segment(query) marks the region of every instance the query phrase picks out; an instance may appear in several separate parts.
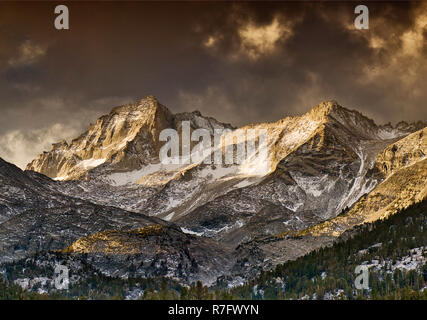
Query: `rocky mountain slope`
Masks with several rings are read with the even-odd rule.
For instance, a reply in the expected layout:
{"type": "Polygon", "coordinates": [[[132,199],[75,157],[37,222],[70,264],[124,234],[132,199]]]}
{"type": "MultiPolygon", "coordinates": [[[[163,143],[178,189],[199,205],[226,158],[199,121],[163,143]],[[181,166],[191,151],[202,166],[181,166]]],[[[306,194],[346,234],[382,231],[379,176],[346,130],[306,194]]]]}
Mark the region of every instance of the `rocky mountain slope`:
{"type": "Polygon", "coordinates": [[[112,172],[128,172],[137,171],[143,168],[140,178],[147,174],[146,166],[155,163],[158,158],[160,148],[162,143],[159,139],[159,135],[162,130],[168,128],[175,129],[181,132],[182,121],[189,121],[193,130],[200,127],[209,128],[210,130],[231,128],[230,125],[222,124],[211,118],[204,118],[197,112],[172,115],[170,111],[153,97],[150,96],[135,103],[116,107],[107,115],[100,117],[95,124],[91,124],[87,131],[75,139],[68,145],[66,141],[53,144],[51,152],[43,152],[27,166],[27,170],[36,171],[56,180],[72,180],[89,178],[89,173],[95,168],[102,166],[105,172],[109,174],[113,185],[119,185],[128,181],[118,181],[117,175],[111,175],[112,172]]]}
{"type": "Polygon", "coordinates": [[[322,233],[329,232],[334,235],[338,235],[347,229],[357,224],[374,221],[385,218],[403,209],[416,202],[422,201],[427,195],[427,127],[411,134],[386,148],[378,155],[375,164],[375,168],[380,171],[383,177],[383,181],[367,195],[359,200],[346,214],[304,231],[316,235],[322,233]],[[339,229],[337,225],[343,225],[339,229]]]}
{"type": "Polygon", "coordinates": [[[178,227],[160,219],[112,207],[97,205],[81,199],[70,197],[49,188],[49,183],[55,183],[47,177],[34,172],[25,172],[1,159],[0,160],[0,263],[10,263],[42,252],[55,251],[69,253],[71,259],[82,259],[83,255],[89,253],[90,258],[86,262],[91,264],[103,273],[119,276],[125,276],[131,266],[139,270],[138,274],[175,277],[183,281],[192,281],[196,278],[208,283],[215,281],[216,277],[225,271],[232,260],[228,259],[229,251],[226,246],[221,246],[209,239],[203,239],[183,233],[178,227]],[[110,262],[116,260],[116,264],[110,262]]]}
{"type": "Polygon", "coordinates": [[[332,246],[316,251],[292,261],[282,264],[241,286],[231,290],[241,299],[322,299],[326,300],[345,299],[375,299],[412,300],[416,299],[425,300],[427,296],[427,246],[427,200],[423,200],[384,219],[361,225],[345,233],[343,237],[332,246]],[[369,271],[369,281],[367,290],[356,290],[355,281],[355,268],[363,264],[369,271]]]}
{"type": "Polygon", "coordinates": [[[378,154],[372,170],[376,175],[379,182],[373,190],[363,196],[349,209],[336,217],[300,230],[287,231],[273,237],[258,238],[241,246],[247,251],[256,250],[258,259],[251,264],[258,265],[264,265],[267,269],[279,263],[297,258],[319,248],[330,245],[340,239],[343,234],[355,227],[365,223],[371,223],[383,219],[427,198],[426,188],[427,184],[427,167],[426,150],[427,146],[426,133],[426,128],[411,134],[387,147],[378,154]]]}
{"type": "Polygon", "coordinates": [[[217,278],[231,276],[231,282],[254,275],[259,271],[298,257],[335,241],[344,232],[361,223],[375,221],[426,197],[426,124],[422,122],[379,126],[358,112],[344,108],[334,101],[323,102],[304,115],[281,119],[276,122],[254,124],[236,129],[197,112],[174,114],[151,96],[134,103],[114,108],[111,113],[102,117],[84,133],[69,144],[64,141],[53,145],[52,150],[41,154],[29,164],[24,172],[2,161],[1,177],[0,215],[1,261],[10,261],[43,250],[58,250],[76,259],[89,255],[94,266],[109,274],[126,275],[129,268],[144,276],[162,275],[188,282],[200,279],[209,284],[217,278]],[[159,155],[166,142],[159,137],[164,129],[175,130],[181,142],[180,148],[195,148],[197,140],[185,145],[186,137],[203,128],[212,141],[202,147],[203,156],[188,162],[188,155],[182,154],[177,163],[163,164],[159,155]],[[225,164],[227,147],[238,151],[243,146],[244,159],[225,164]],[[264,140],[247,132],[266,133],[264,140]],[[220,163],[211,163],[219,155],[220,163]]]}
{"type": "MultiPolygon", "coordinates": [[[[65,193],[104,205],[110,205],[176,222],[188,232],[236,244],[250,240],[259,235],[272,235],[292,230],[299,230],[334,217],[353,204],[363,195],[370,192],[382,179],[381,171],[375,170],[374,163],[378,153],[391,144],[416,129],[423,127],[423,123],[378,126],[358,112],[343,108],[334,101],[321,103],[305,115],[285,118],[273,123],[263,123],[246,126],[223,134],[222,139],[235,148],[248,141],[247,132],[251,130],[267,132],[265,144],[258,144],[252,155],[247,151],[245,163],[221,164],[206,164],[203,159],[199,162],[165,165],[160,162],[159,153],[162,144],[157,137],[161,129],[174,128],[181,134],[182,121],[191,121],[191,129],[204,128],[212,134],[214,129],[230,129],[231,127],[202,116],[198,113],[173,115],[152,96],[133,104],[115,108],[108,116],[101,117],[88,131],[69,145],[54,145],[52,151],[40,155],[27,168],[47,175],[56,180],[69,180],[55,186],[65,193]],[[61,158],[49,166],[55,157],[61,158]],[[90,162],[95,166],[84,166],[90,162]],[[75,165],[74,159],[81,159],[75,165]]],[[[211,147],[206,154],[212,159],[216,147],[211,147]]]]}

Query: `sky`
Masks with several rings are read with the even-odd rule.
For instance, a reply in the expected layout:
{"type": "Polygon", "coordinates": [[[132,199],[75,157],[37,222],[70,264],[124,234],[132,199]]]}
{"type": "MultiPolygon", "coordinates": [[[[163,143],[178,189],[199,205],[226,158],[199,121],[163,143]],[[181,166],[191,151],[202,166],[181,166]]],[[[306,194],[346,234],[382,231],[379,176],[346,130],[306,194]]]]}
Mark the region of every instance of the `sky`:
{"type": "Polygon", "coordinates": [[[118,105],[135,101],[148,95],[154,95],[174,113],[198,110],[204,115],[238,126],[255,122],[274,121],[287,116],[303,114],[322,101],[334,99],[345,107],[358,110],[379,124],[390,122],[427,120],[427,2],[351,2],[347,1],[287,2],[131,2],[34,1],[30,2],[0,2],[0,157],[23,168],[40,152],[50,150],[51,143],[64,139],[70,140],[85,131],[89,124],[118,105]],[[54,6],[65,3],[69,7],[70,30],[54,29],[54,6]],[[354,25],[356,5],[363,3],[369,8],[369,30],[357,30],[354,25]]]}

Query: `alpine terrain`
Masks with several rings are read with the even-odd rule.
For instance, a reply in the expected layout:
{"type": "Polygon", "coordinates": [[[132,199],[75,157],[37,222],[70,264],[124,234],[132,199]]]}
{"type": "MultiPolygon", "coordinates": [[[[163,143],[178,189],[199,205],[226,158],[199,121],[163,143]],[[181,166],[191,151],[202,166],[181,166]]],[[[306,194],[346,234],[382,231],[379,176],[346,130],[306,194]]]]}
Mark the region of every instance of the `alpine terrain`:
{"type": "Polygon", "coordinates": [[[327,247],[363,230],[363,226],[391,217],[427,198],[427,124],[423,122],[379,125],[357,111],[344,108],[334,101],[320,103],[305,114],[281,119],[275,122],[251,124],[238,129],[197,112],[173,114],[154,97],[150,96],[135,103],[116,107],[107,115],[102,116],[83,133],[70,142],[60,141],[34,159],[24,171],[0,159],[0,259],[5,277],[31,288],[29,276],[8,271],[14,265],[27,261],[39,266],[67,265],[71,275],[78,274],[71,282],[81,281],[90,276],[81,271],[86,268],[101,275],[120,279],[160,277],[185,285],[199,281],[208,286],[223,284],[227,287],[236,287],[288,261],[297,259],[321,248],[327,247]],[[203,156],[192,162],[182,152],[177,162],[165,163],[160,156],[167,142],[161,134],[173,130],[179,139],[179,150],[198,148],[203,156]],[[226,148],[243,151],[244,161],[213,163],[215,156],[224,161],[226,148]],[[201,128],[211,143],[204,144],[187,137],[201,128]],[[264,140],[251,137],[249,132],[266,132],[264,140]],[[221,145],[214,144],[219,131],[221,145]]]}

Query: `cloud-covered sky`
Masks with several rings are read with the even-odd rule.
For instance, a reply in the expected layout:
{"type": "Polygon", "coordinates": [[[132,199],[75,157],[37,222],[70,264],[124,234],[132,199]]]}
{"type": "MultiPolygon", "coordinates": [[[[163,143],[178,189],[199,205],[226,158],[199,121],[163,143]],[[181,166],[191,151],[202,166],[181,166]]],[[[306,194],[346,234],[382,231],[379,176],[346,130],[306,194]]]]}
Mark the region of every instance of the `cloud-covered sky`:
{"type": "Polygon", "coordinates": [[[73,138],[86,129],[91,122],[114,107],[153,94],[173,112],[200,110],[204,114],[235,125],[272,120],[304,113],[321,101],[335,99],[343,106],[361,111],[378,123],[421,120],[427,120],[427,2],[364,2],[369,8],[370,29],[365,30],[354,29],[354,8],[361,2],[276,2],[268,3],[192,2],[67,2],[70,12],[70,30],[60,32],[54,28],[54,9],[57,2],[0,2],[0,156],[22,167],[41,151],[50,149],[50,144],[59,140],[73,138]]]}

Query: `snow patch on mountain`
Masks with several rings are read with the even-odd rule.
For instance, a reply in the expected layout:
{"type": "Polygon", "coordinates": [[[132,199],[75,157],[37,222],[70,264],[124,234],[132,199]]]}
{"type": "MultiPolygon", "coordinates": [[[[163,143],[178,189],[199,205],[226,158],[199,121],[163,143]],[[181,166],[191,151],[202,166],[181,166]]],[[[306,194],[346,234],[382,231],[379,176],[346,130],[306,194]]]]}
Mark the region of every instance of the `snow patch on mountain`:
{"type": "Polygon", "coordinates": [[[194,235],[199,236],[203,236],[203,232],[195,232],[184,227],[181,227],[181,231],[185,233],[194,235]]]}
{"type": "Polygon", "coordinates": [[[103,164],[108,159],[98,159],[90,158],[92,159],[87,159],[80,162],[77,166],[86,169],[91,169],[99,166],[103,164]]]}

